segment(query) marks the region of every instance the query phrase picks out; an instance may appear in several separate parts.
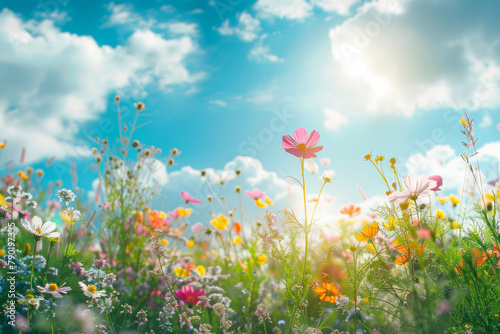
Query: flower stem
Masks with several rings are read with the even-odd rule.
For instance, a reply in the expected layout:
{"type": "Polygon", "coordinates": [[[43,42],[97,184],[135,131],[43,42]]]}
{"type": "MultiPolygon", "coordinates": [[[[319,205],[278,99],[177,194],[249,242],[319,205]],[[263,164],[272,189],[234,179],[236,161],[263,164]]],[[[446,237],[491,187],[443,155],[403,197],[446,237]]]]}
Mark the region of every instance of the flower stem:
{"type": "Polygon", "coordinates": [[[35,259],[36,253],[37,239],[35,238],[34,248],[33,253],[32,268],[30,280],[30,291],[33,292],[33,279],[34,273],[35,259]]]}

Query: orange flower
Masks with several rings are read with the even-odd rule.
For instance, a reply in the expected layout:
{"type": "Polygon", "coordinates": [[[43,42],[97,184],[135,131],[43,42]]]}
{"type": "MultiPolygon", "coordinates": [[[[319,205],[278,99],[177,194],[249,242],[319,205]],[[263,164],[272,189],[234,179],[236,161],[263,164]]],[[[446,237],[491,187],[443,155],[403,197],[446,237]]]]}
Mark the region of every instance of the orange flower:
{"type": "Polygon", "coordinates": [[[318,294],[321,300],[325,302],[336,303],[336,297],[338,296],[342,296],[342,295],[338,290],[337,286],[331,283],[327,282],[323,282],[322,287],[317,285],[312,288],[312,290],[318,294]]]}
{"type": "Polygon", "coordinates": [[[410,252],[413,250],[417,250],[420,256],[425,248],[425,245],[420,245],[415,241],[409,242],[408,247],[404,244],[397,244],[399,238],[393,242],[392,247],[394,249],[399,252],[404,254],[397,256],[394,262],[395,264],[401,265],[407,262],[409,259],[410,252]]]}
{"type": "Polygon", "coordinates": [[[342,214],[346,214],[352,217],[360,213],[361,211],[361,207],[357,206],[356,207],[353,203],[347,204],[349,205],[344,206],[340,209],[340,213],[342,214]]]}
{"type": "Polygon", "coordinates": [[[377,235],[379,231],[379,227],[377,223],[373,221],[373,223],[369,225],[364,227],[361,231],[360,234],[355,235],[356,239],[359,241],[367,241],[368,239],[372,239],[377,235]]]}
{"type": "Polygon", "coordinates": [[[162,229],[165,223],[165,221],[159,217],[155,217],[151,222],[151,227],[154,229],[162,229]]]}
{"type": "Polygon", "coordinates": [[[472,251],[475,256],[476,254],[476,257],[474,259],[475,262],[477,267],[478,267],[485,262],[488,258],[488,257],[484,251],[482,252],[474,248],[473,247],[472,251]]]}
{"type": "Polygon", "coordinates": [[[455,268],[455,273],[456,271],[457,275],[461,275],[462,273],[461,267],[465,266],[464,265],[464,260],[461,260],[460,263],[460,265],[457,264],[455,268]]]}
{"type": "Polygon", "coordinates": [[[233,228],[235,233],[238,234],[241,232],[241,226],[238,222],[234,222],[233,224],[233,228]]]}

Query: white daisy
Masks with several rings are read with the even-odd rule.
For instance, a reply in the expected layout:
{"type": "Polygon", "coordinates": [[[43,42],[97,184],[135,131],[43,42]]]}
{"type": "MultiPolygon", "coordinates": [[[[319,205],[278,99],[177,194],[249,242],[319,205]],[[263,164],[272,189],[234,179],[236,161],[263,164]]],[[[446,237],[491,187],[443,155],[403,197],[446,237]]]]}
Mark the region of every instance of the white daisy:
{"type": "Polygon", "coordinates": [[[60,233],[56,229],[56,224],[50,221],[43,223],[41,218],[35,215],[30,222],[23,218],[21,221],[22,226],[29,232],[35,235],[35,237],[41,238],[44,237],[55,239],[60,237],[60,233]]]}
{"type": "Polygon", "coordinates": [[[98,298],[102,296],[106,296],[106,294],[104,290],[102,290],[98,291],[96,286],[92,285],[88,285],[88,286],[82,282],[79,282],[79,286],[80,285],[82,290],[87,297],[96,298],[98,298]]]}

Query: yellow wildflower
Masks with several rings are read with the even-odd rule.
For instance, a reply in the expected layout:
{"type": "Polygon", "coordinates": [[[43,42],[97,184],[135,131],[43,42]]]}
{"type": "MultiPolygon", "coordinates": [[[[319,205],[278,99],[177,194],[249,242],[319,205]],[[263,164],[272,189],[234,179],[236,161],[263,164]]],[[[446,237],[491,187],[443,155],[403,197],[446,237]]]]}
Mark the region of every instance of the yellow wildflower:
{"type": "Polygon", "coordinates": [[[448,197],[438,197],[437,200],[442,204],[444,204],[448,199],[448,197]]]}
{"type": "Polygon", "coordinates": [[[200,276],[204,276],[206,272],[206,270],[204,266],[202,265],[198,265],[196,268],[200,275],[200,276]]]}
{"type": "Polygon", "coordinates": [[[259,255],[257,259],[257,264],[262,265],[266,263],[268,259],[268,257],[264,254],[260,255],[259,255]]]}
{"type": "Polygon", "coordinates": [[[218,214],[217,218],[211,220],[211,224],[219,230],[223,230],[228,226],[228,222],[229,218],[221,214],[218,214]]]}
{"type": "Polygon", "coordinates": [[[192,209],[187,209],[179,207],[178,209],[177,207],[177,213],[180,215],[178,216],[185,217],[189,217],[192,212],[192,209]]]}
{"type": "Polygon", "coordinates": [[[445,213],[442,209],[439,209],[434,212],[434,216],[440,219],[444,219],[446,218],[446,214],[445,213]]]}
{"type": "Polygon", "coordinates": [[[260,199],[257,199],[255,202],[255,203],[257,206],[258,207],[263,208],[267,207],[267,204],[260,199]]]}
{"type": "Polygon", "coordinates": [[[453,205],[455,206],[460,203],[460,199],[455,195],[451,194],[449,197],[450,200],[453,205]]]}

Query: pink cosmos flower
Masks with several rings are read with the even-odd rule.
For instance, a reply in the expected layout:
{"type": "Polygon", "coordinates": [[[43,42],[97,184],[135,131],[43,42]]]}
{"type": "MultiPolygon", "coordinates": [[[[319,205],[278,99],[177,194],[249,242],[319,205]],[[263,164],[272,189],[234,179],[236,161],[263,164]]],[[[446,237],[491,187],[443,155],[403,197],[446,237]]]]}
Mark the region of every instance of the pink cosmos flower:
{"type": "Polygon", "coordinates": [[[189,303],[193,305],[196,305],[200,296],[205,295],[205,291],[202,289],[194,290],[193,286],[186,285],[181,288],[181,289],[174,292],[175,296],[181,300],[189,303]]]}
{"type": "Polygon", "coordinates": [[[406,202],[410,200],[415,200],[422,196],[426,196],[430,195],[434,188],[438,188],[436,180],[432,180],[426,175],[422,175],[418,177],[407,176],[404,180],[404,191],[400,192],[395,192],[389,195],[389,202],[402,203],[406,202]]]}
{"type": "Polygon", "coordinates": [[[301,157],[305,159],[316,158],[316,153],[322,150],[323,146],[314,146],[319,142],[320,138],[319,133],[315,130],[311,132],[310,136],[308,138],[308,131],[303,128],[299,128],[294,131],[294,138],[288,135],[283,136],[282,145],[285,151],[297,157],[301,157]]]}
{"type": "Polygon", "coordinates": [[[424,228],[420,228],[422,229],[417,230],[417,234],[420,238],[425,239],[429,238],[430,237],[432,233],[431,230],[424,228]]]}
{"type": "Polygon", "coordinates": [[[195,231],[193,232],[198,233],[203,226],[202,223],[198,222],[200,223],[197,223],[191,227],[192,231],[195,231]]]}
{"type": "Polygon", "coordinates": [[[256,188],[251,191],[247,191],[245,192],[246,194],[247,195],[255,200],[260,199],[265,197],[265,193],[260,190],[256,188]]]}
{"type": "Polygon", "coordinates": [[[438,175],[433,175],[435,176],[430,176],[429,179],[434,181],[436,182],[436,186],[430,190],[435,192],[437,191],[441,191],[440,187],[443,185],[443,181],[442,177],[438,175]]]}
{"type": "Polygon", "coordinates": [[[187,205],[190,202],[197,204],[203,203],[202,202],[202,201],[193,197],[188,193],[184,191],[181,191],[180,193],[183,198],[186,202],[187,205]]]}
{"type": "Polygon", "coordinates": [[[173,219],[178,219],[179,217],[179,212],[178,214],[177,210],[173,210],[175,211],[169,212],[166,214],[173,219]]]}
{"type": "Polygon", "coordinates": [[[46,283],[45,287],[37,286],[38,290],[42,293],[48,293],[52,295],[56,298],[63,298],[62,294],[67,294],[68,291],[71,291],[71,287],[65,287],[63,286],[67,283],[62,284],[59,288],[56,284],[50,284],[46,283]]]}

